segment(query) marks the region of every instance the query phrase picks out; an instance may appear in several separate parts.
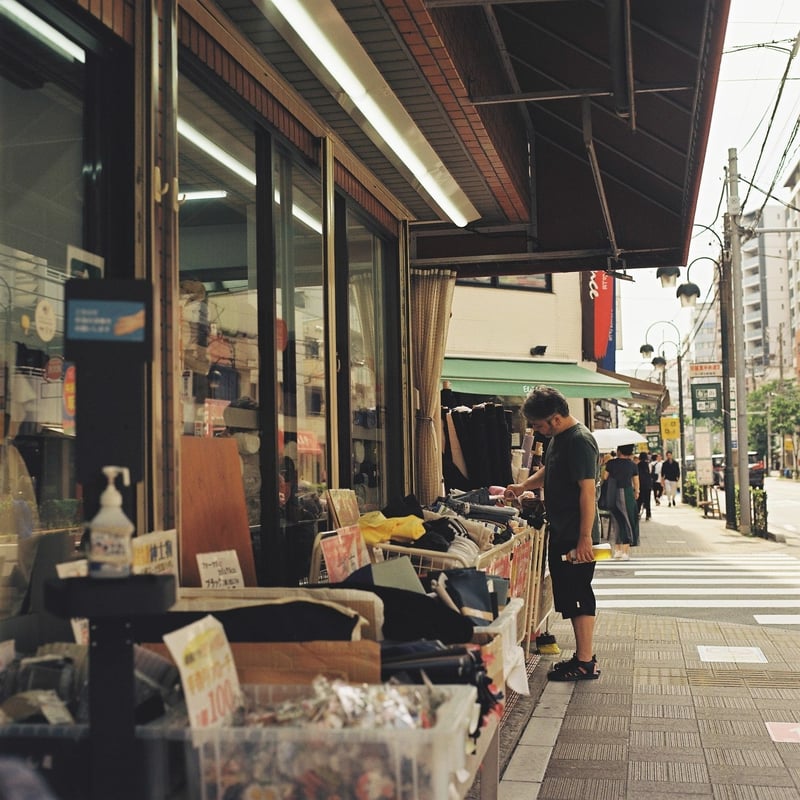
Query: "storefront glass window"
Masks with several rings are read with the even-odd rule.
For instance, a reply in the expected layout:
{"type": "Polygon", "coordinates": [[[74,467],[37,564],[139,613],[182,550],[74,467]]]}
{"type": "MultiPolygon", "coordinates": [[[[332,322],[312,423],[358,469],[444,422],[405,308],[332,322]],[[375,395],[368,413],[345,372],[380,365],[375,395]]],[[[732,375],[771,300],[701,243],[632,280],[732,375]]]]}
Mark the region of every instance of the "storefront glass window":
{"type": "Polygon", "coordinates": [[[256,185],[254,130],[227,112],[183,74],[179,81],[179,155],[180,195],[179,230],[181,320],[180,325],[183,425],[183,435],[235,439],[242,468],[248,521],[252,527],[261,524],[259,451],[262,442],[257,420],[258,396],[258,353],[255,189],[256,185]]]}
{"type": "Polygon", "coordinates": [[[321,500],[327,485],[326,383],[325,368],[325,323],[321,188],[318,178],[309,174],[286,157],[278,156],[275,166],[274,220],[277,263],[275,308],[278,375],[278,461],[280,518],[287,556],[288,582],[299,582],[308,576],[312,544],[316,533],[325,527],[327,519],[321,500]]]}
{"type": "Polygon", "coordinates": [[[386,406],[384,391],[386,383],[385,301],[383,243],[352,212],[347,211],[347,233],[350,339],[350,402],[352,422],[351,446],[353,471],[352,482],[362,512],[379,509],[386,504],[386,406]]]}
{"type": "Polygon", "coordinates": [[[74,468],[75,424],[75,369],[64,361],[63,314],[64,282],[72,274],[100,278],[105,267],[101,256],[89,250],[88,237],[94,232],[86,216],[86,105],[84,100],[87,52],[46,24],[37,32],[11,15],[11,6],[4,4],[0,7],[0,261],[0,533],[0,619],[26,610],[28,586],[36,552],[50,551],[51,562],[73,557],[82,528],[83,514],[74,468]],[[48,548],[40,548],[47,532],[48,548]]]}

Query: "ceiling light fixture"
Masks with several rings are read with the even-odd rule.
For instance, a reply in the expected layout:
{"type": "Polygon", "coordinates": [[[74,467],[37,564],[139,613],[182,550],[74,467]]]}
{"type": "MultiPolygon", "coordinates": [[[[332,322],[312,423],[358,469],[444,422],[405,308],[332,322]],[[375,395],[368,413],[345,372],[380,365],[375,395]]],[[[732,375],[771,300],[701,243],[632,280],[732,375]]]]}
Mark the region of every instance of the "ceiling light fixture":
{"type": "Polygon", "coordinates": [[[201,133],[179,116],[177,124],[178,133],[221,164],[253,186],[257,185],[256,173],[239,161],[201,133]]]}
{"type": "Polygon", "coordinates": [[[462,227],[479,218],[479,214],[396,96],[336,8],[330,0],[254,0],[258,7],[348,113],[352,116],[380,150],[410,173],[431,203],[457,226],[462,227]]]}
{"type": "Polygon", "coordinates": [[[15,0],[1,0],[0,5],[0,13],[15,20],[20,25],[61,55],[65,56],[81,63],[85,63],[86,58],[84,49],[65,36],[38,16],[34,14],[15,0]]]}
{"type": "MultiPolygon", "coordinates": [[[[191,142],[205,153],[253,186],[257,183],[256,173],[197,130],[182,118],[178,118],[177,126],[179,134],[191,142]]],[[[317,233],[322,235],[322,227],[321,220],[317,219],[298,205],[292,204],[292,215],[317,233]]],[[[189,192],[179,195],[179,201],[190,199],[208,199],[226,197],[228,193],[223,190],[210,190],[206,192],[189,192]]],[[[274,201],[280,206],[280,192],[276,189],[274,193],[274,201]]]]}
{"type": "Polygon", "coordinates": [[[207,190],[203,191],[188,191],[178,195],[179,202],[214,199],[223,199],[227,197],[227,191],[223,190],[207,190]]]}

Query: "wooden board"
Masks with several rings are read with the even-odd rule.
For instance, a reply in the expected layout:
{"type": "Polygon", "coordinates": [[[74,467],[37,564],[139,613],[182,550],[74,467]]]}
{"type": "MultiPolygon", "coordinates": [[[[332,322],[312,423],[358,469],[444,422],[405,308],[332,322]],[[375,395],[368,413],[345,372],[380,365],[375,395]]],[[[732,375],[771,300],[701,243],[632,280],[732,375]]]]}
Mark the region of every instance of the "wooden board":
{"type": "Polygon", "coordinates": [[[200,553],[236,549],[246,586],[257,586],[257,581],[237,442],[233,438],[183,436],[181,440],[181,528],[179,533],[181,586],[201,586],[196,556],[200,553]]]}

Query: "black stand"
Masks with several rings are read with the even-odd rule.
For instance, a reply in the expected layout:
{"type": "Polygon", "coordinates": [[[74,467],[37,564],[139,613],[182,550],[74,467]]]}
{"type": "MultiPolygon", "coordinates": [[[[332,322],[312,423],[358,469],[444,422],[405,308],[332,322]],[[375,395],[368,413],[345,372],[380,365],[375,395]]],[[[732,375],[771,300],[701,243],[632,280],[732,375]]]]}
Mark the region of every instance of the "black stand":
{"type": "Polygon", "coordinates": [[[131,616],[165,613],[174,603],[176,594],[175,577],[170,575],[142,575],[121,579],[73,578],[64,580],[54,579],[45,582],[45,606],[53,614],[63,617],[88,617],[90,630],[89,673],[89,783],[91,800],[137,800],[139,778],[135,761],[134,676],[133,641],[131,637],[131,616]]]}

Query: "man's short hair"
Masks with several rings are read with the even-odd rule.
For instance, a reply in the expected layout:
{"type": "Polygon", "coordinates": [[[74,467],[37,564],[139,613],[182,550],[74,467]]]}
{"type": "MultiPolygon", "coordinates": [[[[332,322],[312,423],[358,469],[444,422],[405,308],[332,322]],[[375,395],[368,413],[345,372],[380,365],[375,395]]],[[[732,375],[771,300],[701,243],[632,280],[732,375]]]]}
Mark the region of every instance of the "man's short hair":
{"type": "Polygon", "coordinates": [[[555,414],[565,417],[570,416],[569,405],[563,394],[554,388],[546,386],[537,386],[530,392],[525,401],[522,410],[525,417],[529,422],[545,419],[555,414]]]}

